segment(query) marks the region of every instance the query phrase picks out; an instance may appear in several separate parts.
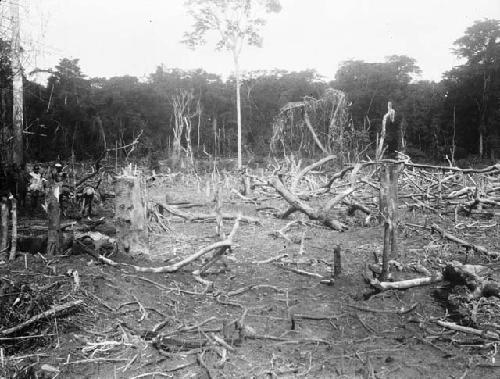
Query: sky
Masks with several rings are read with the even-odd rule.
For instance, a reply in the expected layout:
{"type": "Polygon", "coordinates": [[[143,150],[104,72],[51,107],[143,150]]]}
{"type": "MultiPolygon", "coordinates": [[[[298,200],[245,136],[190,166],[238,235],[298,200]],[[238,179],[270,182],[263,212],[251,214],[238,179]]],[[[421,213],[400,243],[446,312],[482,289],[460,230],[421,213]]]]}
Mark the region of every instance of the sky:
{"type": "MultiPolygon", "coordinates": [[[[421,79],[440,81],[442,73],[461,63],[452,53],[453,44],[475,20],[487,18],[500,19],[500,0],[494,0],[342,0],[281,0],[282,12],[267,16],[267,23],[262,32],[264,41],[263,48],[244,47],[241,57],[241,69],[246,70],[269,70],[277,68],[292,71],[314,69],[328,79],[332,80],[341,62],[352,59],[381,63],[387,55],[406,55],[415,58],[422,71],[421,79]]],[[[227,77],[233,69],[230,53],[216,51],[211,43],[193,51],[179,42],[192,23],[182,0],[20,0],[21,4],[22,36],[26,49],[25,65],[27,69],[54,67],[61,58],[78,58],[83,73],[89,77],[107,77],[129,75],[145,78],[161,63],[167,68],[194,69],[199,68],[227,77]]]]}

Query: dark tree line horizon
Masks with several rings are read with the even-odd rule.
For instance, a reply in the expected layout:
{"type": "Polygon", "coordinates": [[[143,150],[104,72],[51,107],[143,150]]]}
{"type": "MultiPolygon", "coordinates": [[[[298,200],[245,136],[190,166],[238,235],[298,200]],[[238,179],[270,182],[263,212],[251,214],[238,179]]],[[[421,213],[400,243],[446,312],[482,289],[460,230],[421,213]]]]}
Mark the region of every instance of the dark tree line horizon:
{"type": "MultiPolygon", "coordinates": [[[[497,19],[474,22],[454,44],[454,53],[465,62],[447,71],[440,82],[417,80],[420,69],[415,59],[402,55],[389,56],[382,62],[373,63],[357,60],[343,61],[332,81],[325,81],[314,69],[295,72],[280,70],[247,72],[241,79],[243,152],[253,155],[269,155],[273,124],[282,107],[288,103],[301,101],[305,98],[321,98],[330,87],[343,91],[347,98],[350,130],[364,136],[367,155],[372,153],[388,101],[392,101],[403,127],[407,153],[415,160],[443,161],[445,156],[461,159],[476,157],[491,159],[500,153],[500,24],[497,19]]],[[[26,161],[68,160],[73,156],[77,159],[94,159],[104,153],[115,154],[113,149],[130,143],[142,133],[134,153],[135,158],[152,154],[162,159],[172,154],[176,113],[174,97],[184,95],[186,116],[190,118],[190,139],[183,135],[180,142],[184,148],[190,142],[194,155],[201,158],[211,156],[234,156],[237,150],[236,103],[234,96],[235,78],[231,77],[224,81],[218,75],[200,70],[166,69],[162,64],[143,81],[130,75],[106,78],[87,78],[80,68],[78,59],[63,58],[49,73],[47,84],[42,85],[24,78],[24,140],[26,161]]],[[[1,123],[2,163],[7,162],[12,125],[12,76],[7,43],[0,44],[1,123]]]]}

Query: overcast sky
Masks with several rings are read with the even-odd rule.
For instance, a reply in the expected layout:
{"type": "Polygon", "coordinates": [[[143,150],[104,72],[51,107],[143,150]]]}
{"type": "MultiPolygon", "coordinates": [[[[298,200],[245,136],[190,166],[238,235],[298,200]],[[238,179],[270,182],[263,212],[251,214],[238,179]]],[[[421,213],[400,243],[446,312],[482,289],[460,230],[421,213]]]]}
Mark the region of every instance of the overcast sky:
{"type": "MultiPolygon", "coordinates": [[[[442,73],[459,63],[451,52],[452,45],[475,20],[486,18],[500,19],[500,0],[422,0],[414,1],[392,0],[281,0],[283,8],[280,13],[268,16],[268,22],[263,32],[264,44],[262,48],[244,48],[241,59],[242,69],[247,70],[278,68],[297,71],[312,68],[328,78],[333,78],[340,62],[350,59],[358,59],[370,62],[382,61],[386,55],[401,54],[414,57],[423,71],[422,79],[440,80],[442,73]]],[[[200,68],[226,76],[232,71],[232,59],[228,53],[214,51],[213,44],[192,51],[180,43],[183,33],[191,26],[191,21],[181,0],[21,0],[24,31],[23,38],[32,50],[27,60],[28,69],[37,66],[41,68],[53,67],[62,57],[79,58],[82,71],[88,76],[112,77],[128,74],[143,77],[154,71],[159,64],[184,69],[200,68]]]]}

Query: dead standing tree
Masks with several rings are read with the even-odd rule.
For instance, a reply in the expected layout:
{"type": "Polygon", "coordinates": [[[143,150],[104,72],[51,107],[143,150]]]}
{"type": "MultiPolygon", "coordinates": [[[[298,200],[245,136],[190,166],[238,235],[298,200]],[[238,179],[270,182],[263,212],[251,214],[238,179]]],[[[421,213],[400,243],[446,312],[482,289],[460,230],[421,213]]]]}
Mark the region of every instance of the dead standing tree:
{"type": "Polygon", "coordinates": [[[273,135],[271,141],[271,152],[285,155],[290,152],[300,155],[314,156],[319,148],[320,155],[327,155],[336,154],[342,162],[348,156],[343,157],[349,151],[353,136],[352,126],[349,122],[348,106],[345,93],[330,87],[320,99],[306,97],[302,102],[291,102],[282,107],[273,125],[273,135]]]}
{"type": "Polygon", "coordinates": [[[173,96],[171,100],[174,113],[173,142],[172,157],[171,157],[176,164],[180,162],[182,157],[182,153],[185,152],[192,165],[193,163],[193,157],[191,136],[192,128],[192,119],[197,116],[201,115],[201,109],[198,98],[197,102],[192,91],[180,90],[177,94],[173,96]],[[186,144],[186,148],[183,148],[182,143],[183,135],[186,144]]]}
{"type": "MultiPolygon", "coordinates": [[[[380,169],[380,211],[384,224],[384,241],[381,280],[386,280],[388,275],[390,256],[394,258],[397,254],[397,220],[399,163],[384,163],[380,169]]],[[[395,111],[392,107],[392,103],[388,101],[388,110],[383,118],[381,135],[377,150],[376,156],[378,160],[384,156],[390,159],[397,159],[397,155],[401,145],[401,140],[400,125],[396,122],[395,111]]]]}

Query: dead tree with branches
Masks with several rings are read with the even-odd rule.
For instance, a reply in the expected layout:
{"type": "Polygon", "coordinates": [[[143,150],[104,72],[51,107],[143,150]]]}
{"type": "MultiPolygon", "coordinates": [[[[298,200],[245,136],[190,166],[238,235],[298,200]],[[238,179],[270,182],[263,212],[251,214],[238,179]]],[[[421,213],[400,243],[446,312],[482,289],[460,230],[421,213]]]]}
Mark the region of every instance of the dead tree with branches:
{"type": "Polygon", "coordinates": [[[321,155],[325,156],[335,154],[340,162],[356,160],[362,150],[358,134],[350,120],[348,102],[344,92],[331,88],[320,98],[305,97],[303,101],[297,102],[291,102],[282,107],[273,125],[273,135],[271,141],[271,151],[275,154],[280,153],[284,155],[291,153],[301,156],[314,156],[321,155]]]}
{"type": "Polygon", "coordinates": [[[171,158],[177,163],[180,162],[183,152],[187,157],[192,165],[193,163],[193,156],[191,136],[192,130],[192,119],[201,115],[201,107],[198,100],[194,96],[193,91],[189,91],[182,89],[177,94],[172,97],[171,101],[174,113],[173,139],[172,154],[171,158]],[[186,148],[182,146],[183,136],[186,148]]]}

